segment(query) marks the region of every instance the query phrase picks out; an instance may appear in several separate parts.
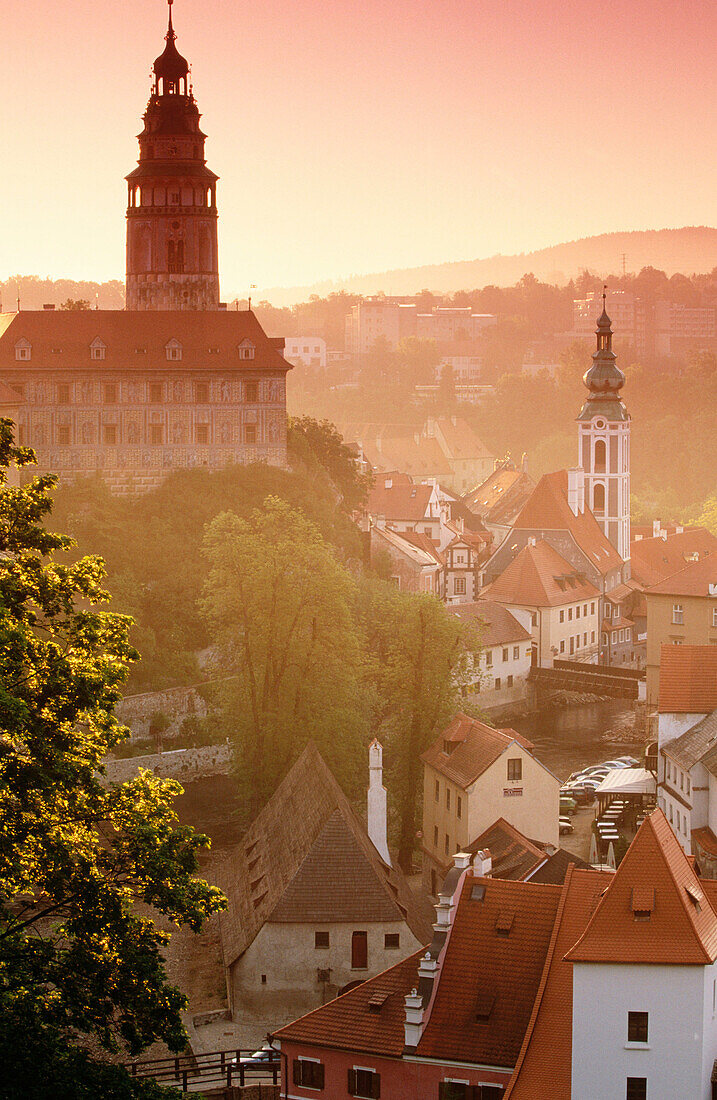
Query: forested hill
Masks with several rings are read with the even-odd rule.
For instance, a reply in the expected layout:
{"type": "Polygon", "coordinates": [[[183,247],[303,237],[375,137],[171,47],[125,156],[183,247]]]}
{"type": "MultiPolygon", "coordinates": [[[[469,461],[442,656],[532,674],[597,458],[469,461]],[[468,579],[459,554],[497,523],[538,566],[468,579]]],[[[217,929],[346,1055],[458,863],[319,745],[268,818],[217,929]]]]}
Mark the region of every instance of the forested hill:
{"type": "Polygon", "coordinates": [[[382,292],[389,294],[416,294],[426,287],[435,293],[448,293],[490,285],[501,286],[514,285],[526,272],[532,272],[540,280],[559,285],[566,283],[586,269],[597,274],[621,271],[624,253],[626,271],[636,273],[644,267],[653,267],[663,270],[669,275],[707,273],[717,266],[717,227],[685,227],[684,228],[610,233],[568,242],[533,252],[386,271],[300,287],[259,289],[257,299],[265,299],[276,305],[288,305],[308,299],[311,294],[325,295],[341,291],[367,295],[382,292]]]}
{"type": "Polygon", "coordinates": [[[27,310],[40,310],[47,304],[53,304],[57,308],[69,300],[77,302],[82,301],[89,303],[90,308],[109,309],[124,309],[124,281],[117,280],[101,283],[69,279],[55,279],[15,275],[0,280],[0,311],[15,312],[18,296],[21,308],[27,310]]]}

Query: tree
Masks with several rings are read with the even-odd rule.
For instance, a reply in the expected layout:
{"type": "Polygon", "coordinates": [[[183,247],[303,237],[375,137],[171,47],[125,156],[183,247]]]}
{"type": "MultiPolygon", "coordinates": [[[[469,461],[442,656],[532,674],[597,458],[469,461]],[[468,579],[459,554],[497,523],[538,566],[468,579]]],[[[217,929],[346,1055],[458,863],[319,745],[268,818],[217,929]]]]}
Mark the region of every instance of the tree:
{"type": "Polygon", "coordinates": [[[416,834],[420,822],[422,777],[421,754],[429,745],[442,724],[447,724],[460,705],[461,688],[465,686],[475,658],[480,652],[479,635],[474,626],[450,613],[434,595],[401,593],[384,584],[377,584],[370,588],[364,610],[367,633],[373,656],[379,707],[392,763],[390,769],[393,788],[397,798],[399,821],[399,863],[406,872],[411,873],[416,834]]]}
{"type": "Polygon", "coordinates": [[[713,534],[717,537],[717,497],[711,497],[705,502],[703,510],[698,520],[698,524],[708,529],[713,534]]]}
{"type": "Polygon", "coordinates": [[[103,758],[129,734],[112,713],[130,664],[137,655],[128,642],[129,619],[104,611],[103,562],[89,556],[67,565],[60,560],[72,547],[72,539],[45,530],[55,476],[36,477],[19,489],[9,486],[8,466],[26,467],[35,461],[32,450],[14,447],[11,421],[0,420],[0,1050],[4,1096],[119,1097],[161,1095],[154,1086],[143,1089],[116,1067],[107,1068],[86,1052],[89,1040],[111,1051],[136,1053],[159,1038],[176,1051],[187,1042],[180,1014],[186,998],[168,983],[160,948],[169,940],[146,913],[148,906],[173,922],[199,930],[206,916],[224,906],[220,892],[196,877],[198,851],[209,839],[177,823],[172,806],[180,786],[146,772],[123,784],[108,783],[103,777],[103,758]]]}
{"type": "Polygon", "coordinates": [[[86,299],[74,299],[68,298],[58,307],[62,310],[71,311],[85,311],[90,309],[90,302],[86,299]]]}
{"type": "Polygon", "coordinates": [[[355,784],[354,766],[361,735],[366,733],[361,647],[353,616],[356,583],[324,541],[317,527],[303,514],[276,497],[270,497],[245,520],[228,511],[217,516],[207,529],[204,544],[206,576],[202,609],[214,637],[223,673],[232,677],[226,700],[226,720],[237,745],[237,775],[249,812],[256,812],[267,800],[309,739],[314,739],[339,778],[349,785],[355,784]]]}
{"type": "Polygon", "coordinates": [[[288,445],[293,457],[299,457],[306,461],[310,457],[321,466],[341,495],[341,504],[346,512],[351,513],[364,504],[372,481],[371,475],[360,471],[356,457],[345,443],[337,428],[327,420],[318,421],[308,416],[291,418],[289,422],[288,445]]]}

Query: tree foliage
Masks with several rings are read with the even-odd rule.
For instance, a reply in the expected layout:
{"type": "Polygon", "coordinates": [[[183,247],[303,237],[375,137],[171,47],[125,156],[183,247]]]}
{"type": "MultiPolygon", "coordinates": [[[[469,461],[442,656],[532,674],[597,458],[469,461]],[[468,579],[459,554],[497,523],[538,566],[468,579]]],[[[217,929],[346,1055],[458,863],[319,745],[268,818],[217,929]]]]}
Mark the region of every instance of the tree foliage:
{"type": "Polygon", "coordinates": [[[161,950],[168,937],[136,905],[151,908],[173,922],[199,930],[206,916],[223,906],[221,893],[196,877],[198,851],[208,839],[177,822],[172,806],[180,785],[145,772],[123,785],[106,782],[102,774],[104,756],[128,734],[112,713],[131,663],[137,656],[128,639],[130,620],[105,610],[104,567],[97,557],[64,562],[73,541],[45,529],[55,476],[36,477],[20,489],[8,485],[7,467],[34,462],[33,452],[13,445],[11,421],[0,421],[0,1037],[5,1095],[38,1096],[37,1069],[66,1084],[74,1073],[86,1073],[85,1084],[63,1095],[84,1096],[91,1081],[97,1096],[135,1096],[120,1073],[99,1067],[81,1049],[84,1040],[92,1040],[109,1050],[136,1053],[158,1038],[177,1050],[186,1042],[180,1014],[185,997],[167,981],[161,950]]]}
{"type": "Polygon", "coordinates": [[[364,505],[372,482],[371,475],[360,471],[355,457],[334,425],[325,420],[319,421],[307,416],[289,419],[288,449],[290,460],[294,466],[298,461],[323,471],[340,495],[341,508],[350,513],[364,505]]]}

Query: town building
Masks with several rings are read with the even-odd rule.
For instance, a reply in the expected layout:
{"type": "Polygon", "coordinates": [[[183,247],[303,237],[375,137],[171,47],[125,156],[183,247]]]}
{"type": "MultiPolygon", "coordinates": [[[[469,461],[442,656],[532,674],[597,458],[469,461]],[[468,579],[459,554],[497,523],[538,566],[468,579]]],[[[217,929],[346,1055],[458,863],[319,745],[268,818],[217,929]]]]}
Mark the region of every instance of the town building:
{"type": "MultiPolygon", "coordinates": [[[[22,401],[21,395],[0,380],[0,419],[10,420],[16,425],[22,401]]],[[[4,472],[7,479],[6,484],[13,486],[18,486],[20,478],[20,471],[18,467],[12,465],[4,472]]]]}
{"type": "Polygon", "coordinates": [[[386,862],[386,824],[380,820],[381,759],[372,745],[369,796],[369,824],[373,838],[358,818],[313,743],[309,744],[236,847],[215,870],[217,882],[227,896],[228,907],[219,920],[229,1007],[277,1019],[324,1003],[352,983],[362,981],[416,950],[430,935],[430,909],[413,895],[400,870],[386,862]]]}
{"type": "Polygon", "coordinates": [[[717,555],[709,554],[687,565],[677,572],[645,590],[647,609],[647,629],[646,686],[648,713],[659,703],[660,661],[665,645],[690,646],[717,645],[717,555]]]}
{"type": "Polygon", "coordinates": [[[698,876],[659,808],[646,818],[615,874],[570,866],[561,885],[502,880],[482,875],[485,854],[458,853],[440,889],[433,938],[428,948],[327,1005],[279,1030],[275,1036],[289,1071],[286,1092],[299,1100],[321,1091],[327,1096],[380,1096],[385,1100],[535,1100],[549,1096],[558,1100],[671,1100],[675,1095],[709,1100],[717,1050],[717,1022],[712,1008],[717,972],[717,881],[698,876]]]}
{"type": "Polygon", "coordinates": [[[435,481],[444,489],[458,495],[484,480],[493,469],[495,460],[464,418],[452,417],[427,419],[420,431],[401,425],[379,424],[344,424],[339,427],[344,439],[356,444],[360,457],[377,475],[392,471],[400,471],[410,475],[415,481],[435,481]]]}
{"type": "Polygon", "coordinates": [[[600,621],[599,616],[600,592],[587,576],[568,561],[545,539],[530,539],[492,583],[482,589],[480,598],[501,604],[515,615],[526,612],[530,615],[532,638],[533,663],[549,669],[556,658],[596,663],[598,658],[600,621]]]}
{"type": "Polygon", "coordinates": [[[654,533],[633,539],[630,555],[631,563],[631,579],[645,589],[649,588],[685,569],[690,564],[703,559],[711,554],[717,556],[717,537],[704,528],[675,526],[669,530],[656,521],[653,527],[654,533]]]}
{"type": "Polygon", "coordinates": [[[480,485],[466,493],[462,498],[462,503],[473,513],[479,517],[494,537],[496,545],[500,544],[513,526],[517,517],[536,487],[526,470],[526,460],[524,455],[519,469],[510,459],[500,461],[493,472],[480,485]]]}
{"type": "Polygon", "coordinates": [[[415,483],[411,476],[395,469],[377,477],[368,494],[364,517],[361,522],[363,528],[368,529],[369,523],[383,520],[396,531],[411,531],[425,535],[438,546],[441,541],[441,534],[444,515],[437,486],[430,483],[415,483]]]}
{"type": "Polygon", "coordinates": [[[284,346],[284,358],[294,366],[302,366],[313,369],[324,369],[327,365],[327,349],[325,340],[319,337],[311,336],[285,337],[284,346]]]}
{"type": "Polygon", "coordinates": [[[562,848],[556,849],[553,845],[531,840],[503,818],[499,818],[471,843],[468,850],[473,857],[474,869],[479,858],[483,877],[540,883],[560,884],[564,882],[570,866],[588,869],[592,866],[573,853],[562,848]]]}
{"type": "Polygon", "coordinates": [[[435,341],[440,348],[460,342],[463,346],[466,354],[480,354],[480,342],[486,331],[496,325],[498,319],[493,315],[473,313],[471,307],[439,307],[428,313],[418,313],[416,302],[388,296],[376,296],[362,299],[353,306],[345,321],[345,349],[351,355],[367,355],[372,351],[377,340],[384,341],[392,349],[396,348],[402,339],[410,337],[435,341]]]}
{"type": "Polygon", "coordinates": [[[531,753],[534,745],[511,729],[496,729],[460,712],[421,758],[424,764],[423,832],[422,851],[424,890],[435,895],[456,850],[467,850],[476,838],[501,817],[531,838],[558,847],[559,780],[531,753]]]}
{"type": "Polygon", "coordinates": [[[385,519],[381,517],[369,525],[369,551],[371,568],[380,575],[389,578],[401,591],[433,594],[443,599],[445,595],[444,558],[428,535],[410,530],[400,531],[386,525],[385,519]]]}
{"type": "Polygon", "coordinates": [[[714,306],[702,307],[690,307],[683,304],[669,301],[657,301],[654,307],[654,349],[657,354],[667,356],[685,355],[693,351],[713,351],[717,346],[717,311],[714,306]]]}
{"type": "Polygon", "coordinates": [[[22,398],[16,417],[19,439],[36,450],[39,472],[56,471],[64,477],[102,476],[114,492],[136,492],[154,487],[173,470],[261,462],[286,465],[286,373],[291,367],[282,356],[284,339],[267,337],[251,311],[227,312],[219,299],[217,236],[216,175],[206,167],[203,135],[186,60],[177,52],[170,2],[166,47],[154,63],[151,93],[139,139],[140,161],[128,178],[126,311],[22,311],[0,314],[0,378],[22,398]]]}
{"type": "Polygon", "coordinates": [[[462,620],[474,623],[480,633],[481,654],[478,667],[474,667],[470,691],[480,698],[475,700],[486,713],[494,715],[526,702],[530,695],[529,677],[532,656],[531,611],[515,609],[510,611],[500,603],[482,598],[478,601],[456,605],[452,610],[462,620]]]}
{"type": "MultiPolygon", "coordinates": [[[[616,327],[622,338],[633,346],[638,355],[642,355],[649,350],[653,350],[652,310],[643,299],[627,291],[613,290],[610,295],[611,315],[616,327]]],[[[590,291],[585,298],[573,300],[573,333],[577,336],[587,336],[592,334],[595,316],[600,306],[600,294],[590,291]]]]}
{"type": "Polygon", "coordinates": [[[444,525],[444,536],[448,540],[443,550],[445,599],[448,604],[455,605],[469,603],[475,600],[479,586],[480,567],[488,555],[491,542],[488,532],[469,530],[461,519],[456,522],[446,521],[444,525]]]}

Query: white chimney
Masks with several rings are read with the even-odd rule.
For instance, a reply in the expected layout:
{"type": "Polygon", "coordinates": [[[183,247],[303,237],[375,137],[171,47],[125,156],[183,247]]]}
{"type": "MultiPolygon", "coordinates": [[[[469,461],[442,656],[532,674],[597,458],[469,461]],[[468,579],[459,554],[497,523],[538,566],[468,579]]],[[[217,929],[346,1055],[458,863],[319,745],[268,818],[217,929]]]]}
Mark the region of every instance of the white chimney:
{"type": "Polygon", "coordinates": [[[579,468],[572,468],[567,471],[568,475],[568,503],[574,515],[578,515],[585,511],[585,494],[584,471],[579,468]]]}
{"type": "Polygon", "coordinates": [[[369,783],[367,801],[368,834],[378,853],[387,865],[392,865],[387,843],[387,794],[382,779],[382,744],[375,738],[369,746],[369,783]]]}
{"type": "Polygon", "coordinates": [[[415,1049],[421,1038],[424,1011],[422,998],[414,987],[410,993],[405,996],[405,1020],[404,1025],[405,1047],[415,1049]]]}
{"type": "Polygon", "coordinates": [[[652,527],[653,537],[659,537],[660,533],[660,520],[653,520],[652,527]]]}
{"type": "Polygon", "coordinates": [[[484,877],[490,877],[492,872],[492,857],[489,849],[479,850],[475,855],[473,864],[475,876],[484,877]]]}

